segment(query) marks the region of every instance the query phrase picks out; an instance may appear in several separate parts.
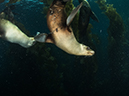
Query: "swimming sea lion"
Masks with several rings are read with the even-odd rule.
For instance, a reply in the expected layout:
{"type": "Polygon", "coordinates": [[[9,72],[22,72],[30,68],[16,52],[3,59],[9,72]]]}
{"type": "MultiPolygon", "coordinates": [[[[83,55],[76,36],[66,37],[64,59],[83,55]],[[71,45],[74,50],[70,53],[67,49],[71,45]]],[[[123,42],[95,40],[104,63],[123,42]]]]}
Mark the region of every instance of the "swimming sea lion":
{"type": "Polygon", "coordinates": [[[15,43],[21,45],[23,47],[27,48],[31,46],[35,43],[35,41],[33,37],[29,37],[22,32],[18,27],[9,21],[5,19],[0,19],[0,37],[12,43],[15,43]]]}
{"type": "Polygon", "coordinates": [[[78,0],[80,4],[82,1],[83,3],[83,5],[80,10],[79,17],[79,29],[81,33],[80,35],[85,36],[86,31],[89,23],[90,17],[94,20],[98,22],[99,22],[99,20],[96,15],[91,9],[90,5],[87,0],[78,0]]]}
{"type": "Polygon", "coordinates": [[[35,40],[40,42],[53,43],[58,47],[65,51],[66,52],[70,54],[82,56],[92,56],[94,53],[94,51],[89,48],[89,47],[79,43],[76,39],[74,35],[71,26],[70,28],[70,24],[80,8],[81,8],[82,4],[82,3],[74,9],[68,17],[66,15],[65,10],[65,6],[67,1],[71,1],[69,0],[54,0],[49,9],[47,15],[47,24],[49,29],[51,33],[49,34],[44,33],[40,34],[35,37],[35,40]]]}

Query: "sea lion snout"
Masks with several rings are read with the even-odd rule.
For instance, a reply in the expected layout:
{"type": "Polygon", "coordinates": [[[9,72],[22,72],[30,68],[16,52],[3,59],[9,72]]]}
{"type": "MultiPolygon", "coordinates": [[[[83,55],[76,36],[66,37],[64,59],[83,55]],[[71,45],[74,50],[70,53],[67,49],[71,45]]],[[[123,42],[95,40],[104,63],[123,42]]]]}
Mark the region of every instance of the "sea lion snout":
{"type": "Polygon", "coordinates": [[[95,52],[88,46],[86,46],[86,51],[87,51],[86,55],[89,56],[91,56],[95,54],[95,52]]]}
{"type": "Polygon", "coordinates": [[[96,53],[92,50],[90,51],[88,51],[87,54],[89,56],[91,56],[95,54],[96,53]]]}
{"type": "Polygon", "coordinates": [[[83,44],[79,44],[81,45],[81,50],[84,56],[93,56],[95,53],[90,47],[83,44]]]}
{"type": "Polygon", "coordinates": [[[35,44],[36,42],[36,40],[32,37],[29,38],[30,40],[28,44],[28,48],[29,47],[35,44]]]}

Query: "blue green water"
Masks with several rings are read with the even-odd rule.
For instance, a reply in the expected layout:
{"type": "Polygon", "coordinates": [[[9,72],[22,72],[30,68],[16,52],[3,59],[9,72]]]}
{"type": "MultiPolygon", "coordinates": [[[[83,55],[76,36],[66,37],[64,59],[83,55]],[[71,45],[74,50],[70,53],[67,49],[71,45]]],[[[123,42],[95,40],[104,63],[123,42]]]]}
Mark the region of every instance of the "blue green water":
{"type": "MultiPolygon", "coordinates": [[[[124,45],[120,50],[121,54],[124,53],[123,58],[121,58],[120,64],[116,65],[114,60],[114,65],[109,63],[108,40],[108,36],[107,29],[109,25],[109,20],[102,12],[94,1],[96,0],[88,0],[91,6],[91,8],[96,14],[100,22],[98,23],[90,19],[90,22],[93,26],[92,32],[98,36],[100,40],[100,44],[95,44],[96,49],[97,67],[95,73],[94,70],[87,69],[92,67],[88,63],[82,64],[77,58],[93,58],[91,57],[79,57],[68,54],[51,44],[45,44],[46,48],[50,47],[50,54],[45,55],[48,51],[40,50],[43,51],[37,55],[39,55],[39,59],[33,53],[26,51],[29,49],[25,49],[18,45],[10,43],[1,39],[0,40],[0,96],[128,96],[129,94],[129,70],[128,72],[129,67],[129,63],[128,56],[129,58],[128,44],[124,45]],[[49,55],[56,59],[52,61],[48,59],[49,55]],[[41,59],[42,53],[44,58],[41,59]]],[[[15,2],[16,7],[13,12],[17,13],[14,18],[20,23],[24,24],[25,28],[30,31],[30,36],[34,36],[38,32],[45,33],[49,33],[47,26],[45,15],[41,13],[43,9],[44,5],[43,3],[36,0],[22,0],[16,4],[15,2]]],[[[128,41],[129,33],[128,35],[129,20],[128,15],[129,17],[129,11],[128,13],[129,5],[128,7],[129,0],[107,0],[107,3],[113,4],[117,11],[121,16],[124,22],[126,29],[126,34],[125,39],[126,37],[128,41]]],[[[0,4],[0,13],[5,7],[5,2],[0,4]]],[[[76,7],[79,4],[77,0],[72,1],[76,7]]]]}

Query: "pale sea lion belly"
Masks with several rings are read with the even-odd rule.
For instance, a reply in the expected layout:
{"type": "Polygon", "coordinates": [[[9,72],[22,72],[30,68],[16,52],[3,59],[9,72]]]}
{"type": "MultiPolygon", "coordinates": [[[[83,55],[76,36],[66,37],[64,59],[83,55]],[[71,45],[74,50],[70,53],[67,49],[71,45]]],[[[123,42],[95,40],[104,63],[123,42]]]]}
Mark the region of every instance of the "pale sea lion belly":
{"type": "Polygon", "coordinates": [[[9,21],[4,19],[0,19],[0,37],[12,43],[15,43],[21,45],[21,46],[26,48],[32,46],[34,42],[34,39],[29,37],[22,32],[18,27],[9,21]]]}

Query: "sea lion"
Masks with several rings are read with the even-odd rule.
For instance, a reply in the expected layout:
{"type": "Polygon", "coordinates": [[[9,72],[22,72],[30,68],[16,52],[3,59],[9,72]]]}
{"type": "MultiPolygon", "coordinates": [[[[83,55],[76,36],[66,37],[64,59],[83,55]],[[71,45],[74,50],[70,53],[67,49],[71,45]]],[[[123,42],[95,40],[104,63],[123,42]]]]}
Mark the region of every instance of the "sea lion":
{"type": "Polygon", "coordinates": [[[35,41],[33,37],[29,37],[22,32],[18,27],[9,21],[5,19],[0,19],[0,37],[12,43],[15,43],[20,45],[25,48],[27,48],[31,46],[35,43],[35,41]]]}
{"type": "Polygon", "coordinates": [[[82,4],[82,3],[74,9],[68,17],[66,16],[65,9],[66,2],[71,1],[69,0],[54,0],[51,5],[48,11],[47,16],[47,24],[49,29],[51,33],[49,34],[43,33],[36,36],[35,39],[36,41],[41,42],[52,43],[54,44],[61,49],[70,54],[81,56],[91,56],[95,53],[94,51],[90,49],[91,48],[87,46],[79,43],[76,39],[74,35],[71,26],[70,28],[70,24],[80,8],[81,8],[82,4]]]}
{"type": "Polygon", "coordinates": [[[78,0],[80,4],[82,1],[83,3],[83,5],[80,10],[79,17],[79,29],[81,34],[79,35],[84,36],[85,36],[86,31],[89,23],[90,17],[94,20],[98,22],[99,22],[99,20],[96,15],[91,9],[90,4],[89,5],[88,1],[84,0],[78,0]]]}

